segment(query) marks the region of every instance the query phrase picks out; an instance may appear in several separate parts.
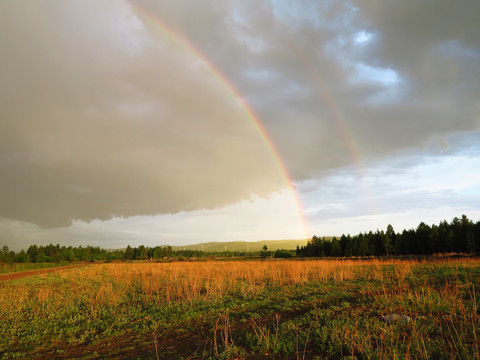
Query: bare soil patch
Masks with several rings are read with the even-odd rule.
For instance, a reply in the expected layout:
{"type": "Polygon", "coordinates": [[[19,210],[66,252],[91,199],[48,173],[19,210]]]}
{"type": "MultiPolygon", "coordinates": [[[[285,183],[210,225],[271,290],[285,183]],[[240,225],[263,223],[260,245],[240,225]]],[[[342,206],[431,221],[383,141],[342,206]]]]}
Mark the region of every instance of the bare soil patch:
{"type": "Polygon", "coordinates": [[[4,274],[0,275],[0,282],[31,276],[43,274],[60,271],[68,269],[76,268],[86,266],[91,264],[85,263],[81,263],[83,264],[77,264],[73,265],[56,267],[52,268],[44,269],[33,270],[21,272],[12,273],[4,274]]]}

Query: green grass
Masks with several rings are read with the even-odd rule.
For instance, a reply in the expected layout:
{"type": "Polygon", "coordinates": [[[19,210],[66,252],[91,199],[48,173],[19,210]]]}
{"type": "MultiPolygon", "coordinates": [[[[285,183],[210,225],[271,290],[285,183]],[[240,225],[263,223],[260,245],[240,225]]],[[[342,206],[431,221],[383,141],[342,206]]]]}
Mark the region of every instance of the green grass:
{"type": "Polygon", "coordinates": [[[466,264],[456,263],[428,263],[413,265],[404,273],[395,265],[358,266],[358,276],[342,281],[311,279],[307,282],[281,286],[273,281],[252,287],[249,293],[243,292],[240,282],[220,297],[210,298],[201,296],[187,300],[179,299],[167,302],[148,293],[140,285],[125,287],[109,278],[108,271],[99,277],[77,277],[62,273],[21,279],[0,284],[1,307],[0,312],[0,359],[28,358],[51,359],[59,358],[80,359],[157,359],[173,359],[432,359],[480,359],[479,342],[480,262],[466,264]],[[381,317],[388,314],[407,315],[411,322],[386,324],[381,317]],[[55,298],[50,292],[55,288],[55,298]]]}
{"type": "Polygon", "coordinates": [[[0,274],[4,274],[11,273],[27,271],[57,267],[62,266],[72,265],[72,262],[63,262],[59,263],[0,263],[0,274]]]}

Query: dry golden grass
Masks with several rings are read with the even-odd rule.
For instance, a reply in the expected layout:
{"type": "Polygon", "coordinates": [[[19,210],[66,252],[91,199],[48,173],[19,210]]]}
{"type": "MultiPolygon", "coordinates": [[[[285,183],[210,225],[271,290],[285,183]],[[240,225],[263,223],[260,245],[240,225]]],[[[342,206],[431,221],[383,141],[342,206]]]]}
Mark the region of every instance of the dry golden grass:
{"type": "MultiPolygon", "coordinates": [[[[326,260],[304,261],[299,260],[277,261],[228,261],[149,263],[119,263],[101,264],[68,270],[52,274],[39,275],[34,283],[30,280],[25,281],[25,285],[3,286],[0,296],[0,305],[4,312],[19,310],[25,302],[37,304],[44,310],[46,303],[50,304],[80,295],[84,296],[88,295],[90,305],[107,304],[113,306],[121,301],[123,296],[128,293],[132,296],[132,301],[148,298],[156,303],[187,301],[193,302],[199,299],[218,299],[234,291],[246,296],[251,296],[262,292],[266,286],[288,286],[313,282],[325,283],[331,281],[340,282],[358,279],[383,281],[385,284],[383,288],[384,295],[393,290],[387,289],[389,281],[395,281],[397,285],[393,292],[400,292],[405,278],[410,275],[416,266],[421,266],[420,262],[413,260],[326,260]],[[385,267],[391,267],[393,271],[385,271],[385,267]]],[[[429,285],[425,284],[422,288],[412,294],[421,303],[423,299],[430,303],[429,285]]],[[[452,266],[475,266],[478,262],[473,259],[447,260],[452,266]]],[[[447,284],[441,296],[450,296],[452,284],[447,284]]],[[[445,263],[446,260],[438,260],[437,263],[445,263]]]]}
{"type": "MultiPolygon", "coordinates": [[[[319,329],[328,328],[329,341],[348,345],[352,353],[369,354],[373,348],[385,358],[428,358],[429,349],[436,348],[451,354],[480,354],[478,347],[478,270],[480,261],[476,259],[438,259],[427,262],[413,260],[374,259],[370,260],[304,260],[175,262],[169,263],[151,263],[147,262],[99,264],[0,283],[0,319],[10,326],[2,328],[4,335],[12,337],[12,344],[19,340],[13,334],[28,334],[39,339],[43,336],[62,338],[68,333],[71,339],[102,334],[110,328],[118,333],[138,324],[150,324],[159,308],[167,312],[185,308],[195,309],[197,304],[208,304],[207,308],[218,305],[227,297],[248,300],[275,294],[287,302],[289,294],[310,296],[305,304],[298,300],[296,305],[315,307],[313,328],[293,323],[293,333],[297,332],[297,354],[304,354],[310,336],[319,342],[319,329]],[[410,316],[413,321],[408,337],[399,339],[398,329],[381,325],[380,314],[399,313],[410,316]],[[429,338],[429,333],[437,334],[438,327],[443,343],[429,338]],[[407,347],[400,351],[395,343],[401,340],[407,347]],[[298,333],[303,331],[304,338],[298,343],[298,333]],[[468,339],[468,348],[463,348],[464,339],[468,339]]],[[[276,348],[278,334],[289,335],[279,330],[278,318],[269,332],[274,335],[269,338],[263,325],[255,323],[254,332],[267,348],[276,348]]],[[[216,323],[219,329],[228,327],[224,324],[216,323]]],[[[230,340],[231,334],[224,333],[224,337],[230,340]]]]}

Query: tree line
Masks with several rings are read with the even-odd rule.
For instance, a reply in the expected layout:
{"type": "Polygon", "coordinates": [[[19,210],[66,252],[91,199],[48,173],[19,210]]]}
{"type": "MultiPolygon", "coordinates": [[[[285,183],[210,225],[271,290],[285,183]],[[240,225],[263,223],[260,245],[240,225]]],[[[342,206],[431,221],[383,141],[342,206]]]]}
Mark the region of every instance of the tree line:
{"type": "Polygon", "coordinates": [[[50,262],[55,263],[79,261],[100,261],[121,259],[123,256],[123,251],[119,250],[114,251],[110,251],[97,247],[88,246],[84,247],[80,246],[76,247],[68,246],[69,247],[50,244],[46,246],[31,245],[26,251],[22,249],[21,251],[17,252],[9,250],[8,246],[3,246],[0,255],[0,262],[9,263],[25,263],[29,262],[34,263],[46,263],[50,262]]]}
{"type": "Polygon", "coordinates": [[[17,252],[9,250],[8,246],[3,246],[0,252],[0,262],[5,263],[55,263],[79,261],[85,261],[89,262],[98,261],[122,261],[145,260],[151,260],[155,261],[172,259],[181,260],[186,260],[194,258],[213,258],[217,256],[223,258],[243,257],[280,258],[286,258],[295,256],[295,250],[282,250],[270,251],[266,245],[262,251],[251,252],[239,251],[209,252],[197,250],[173,250],[171,246],[163,246],[149,247],[142,245],[135,247],[127,246],[126,250],[107,250],[92,246],[82,247],[63,246],[50,244],[46,246],[31,245],[28,249],[17,252]]]}
{"type": "Polygon", "coordinates": [[[416,228],[396,233],[391,225],[388,225],[386,231],[380,231],[363,233],[353,236],[343,234],[340,238],[327,238],[314,236],[305,246],[297,247],[296,255],[302,257],[335,257],[408,255],[429,255],[437,253],[480,253],[480,221],[475,223],[463,214],[461,218],[456,217],[450,222],[444,221],[430,226],[422,222],[416,228]]]}
{"type": "Polygon", "coordinates": [[[285,252],[291,252],[287,255],[293,256],[295,251],[282,251],[278,250],[272,253],[233,251],[226,251],[218,253],[199,251],[201,250],[173,250],[171,246],[163,246],[149,247],[142,245],[135,247],[127,246],[126,250],[107,250],[97,247],[88,246],[71,247],[50,244],[46,246],[31,245],[26,251],[22,249],[20,252],[11,251],[7,246],[3,246],[0,252],[0,262],[5,263],[55,263],[79,261],[85,261],[89,262],[98,261],[119,261],[142,260],[188,259],[195,258],[204,258],[218,256],[223,257],[272,256],[285,257],[285,252]]]}
{"type": "Polygon", "coordinates": [[[470,253],[480,253],[480,221],[475,223],[464,215],[460,218],[455,217],[451,222],[443,221],[436,225],[429,226],[422,222],[416,228],[396,233],[390,224],[385,231],[362,233],[354,236],[346,235],[330,238],[314,236],[305,246],[299,247],[295,250],[282,250],[270,251],[266,246],[259,252],[229,251],[214,253],[197,250],[182,250],[174,251],[171,246],[164,246],[148,247],[141,245],[137,247],[127,246],[126,250],[116,250],[110,251],[98,247],[86,246],[70,247],[50,244],[46,246],[31,245],[28,249],[17,252],[9,250],[8,246],[3,246],[0,252],[0,262],[7,263],[40,263],[51,262],[55,263],[79,261],[115,261],[178,259],[203,258],[216,256],[225,257],[236,257],[287,258],[295,256],[302,257],[335,257],[409,255],[428,255],[436,253],[449,253],[453,252],[470,253]]]}
{"type": "MultiPolygon", "coordinates": [[[[22,249],[19,253],[9,250],[8,246],[3,246],[0,255],[0,262],[9,263],[46,263],[50,262],[55,263],[79,261],[85,261],[89,262],[96,261],[133,260],[161,259],[166,257],[179,256],[179,254],[174,254],[171,246],[146,247],[142,245],[138,247],[133,248],[129,246],[124,250],[106,250],[99,247],[94,247],[90,246],[84,247],[80,246],[76,247],[68,246],[70,247],[50,244],[46,246],[31,245],[26,251],[22,249]]],[[[189,254],[188,255],[193,256],[196,254],[189,254]]]]}

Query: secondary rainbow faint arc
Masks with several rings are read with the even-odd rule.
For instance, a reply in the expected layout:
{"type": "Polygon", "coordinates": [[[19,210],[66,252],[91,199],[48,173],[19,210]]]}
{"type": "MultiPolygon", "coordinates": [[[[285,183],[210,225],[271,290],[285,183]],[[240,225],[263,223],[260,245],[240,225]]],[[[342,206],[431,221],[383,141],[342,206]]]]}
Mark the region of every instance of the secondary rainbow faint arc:
{"type": "MultiPolygon", "coordinates": [[[[359,178],[362,179],[366,177],[365,171],[362,166],[362,161],[360,155],[360,151],[353,135],[348,126],[346,118],[334,97],[325,85],[322,75],[315,63],[303,48],[294,39],[288,30],[277,21],[274,23],[283,30],[284,37],[288,44],[293,49],[295,54],[304,65],[306,70],[309,74],[315,88],[318,93],[324,101],[335,123],[335,125],[347,149],[347,151],[354,164],[355,170],[359,178]]],[[[364,197],[369,211],[373,213],[377,212],[377,205],[372,190],[362,182],[361,185],[364,193],[364,197]]]]}
{"type": "MultiPolygon", "coordinates": [[[[304,56],[303,63],[309,63],[307,67],[313,78],[318,91],[328,105],[330,111],[335,121],[336,126],[347,148],[347,150],[354,164],[355,170],[360,179],[364,179],[366,176],[365,170],[362,166],[362,162],[359,149],[352,134],[347,125],[346,119],[336,101],[334,101],[333,97],[326,88],[320,72],[316,68],[311,60],[306,56],[303,50],[304,56]]],[[[360,185],[363,190],[364,195],[364,199],[368,209],[372,213],[378,213],[374,195],[369,186],[362,181],[360,185]]]]}
{"type": "Polygon", "coordinates": [[[297,209],[298,215],[303,228],[305,238],[311,237],[308,221],[304,213],[300,198],[292,179],[275,145],[266,131],[260,120],[248,105],[240,94],[220,70],[200,51],[189,41],[179,33],[170,27],[163,21],[140,5],[131,1],[128,1],[133,10],[141,17],[148,21],[167,35],[182,47],[203,61],[212,73],[220,82],[234,97],[239,103],[259,133],[273,157],[281,173],[285,180],[292,195],[293,200],[297,209]]]}

